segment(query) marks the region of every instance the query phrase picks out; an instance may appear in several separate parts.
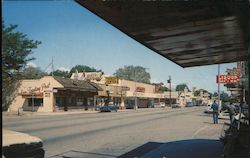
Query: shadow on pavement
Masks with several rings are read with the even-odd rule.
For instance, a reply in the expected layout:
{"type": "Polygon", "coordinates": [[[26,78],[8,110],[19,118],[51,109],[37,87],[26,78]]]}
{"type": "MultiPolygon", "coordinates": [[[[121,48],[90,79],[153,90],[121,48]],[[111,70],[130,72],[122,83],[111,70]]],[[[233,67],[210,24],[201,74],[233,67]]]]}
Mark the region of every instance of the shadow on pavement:
{"type": "Polygon", "coordinates": [[[221,158],[223,153],[223,144],[222,142],[218,140],[202,139],[193,139],[189,140],[184,140],[165,143],[149,142],[131,151],[120,156],[118,157],[120,158],[135,157],[142,158],[159,157],[164,158],[162,157],[169,158],[221,158]]]}

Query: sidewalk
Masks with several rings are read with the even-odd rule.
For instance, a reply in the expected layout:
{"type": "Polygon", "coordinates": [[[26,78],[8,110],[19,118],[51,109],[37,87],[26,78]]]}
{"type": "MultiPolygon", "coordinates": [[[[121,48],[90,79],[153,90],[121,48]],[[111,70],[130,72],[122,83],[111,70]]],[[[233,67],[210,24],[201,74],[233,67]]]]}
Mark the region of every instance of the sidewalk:
{"type": "Polygon", "coordinates": [[[5,157],[44,157],[45,152],[43,148],[43,142],[40,138],[24,133],[14,131],[2,128],[3,135],[2,146],[2,158],[4,154],[5,157]]]}
{"type": "MultiPolygon", "coordinates": [[[[89,110],[87,110],[74,109],[66,111],[59,110],[61,111],[51,112],[35,112],[27,111],[23,111],[21,115],[18,115],[18,112],[2,112],[2,115],[5,116],[36,116],[43,116],[58,115],[62,115],[79,114],[84,114],[99,113],[99,111],[89,110]]],[[[118,110],[118,112],[128,112],[143,111],[147,111],[166,110],[170,110],[173,108],[167,107],[163,108],[143,108],[135,110],[136,109],[128,109],[118,110]]]]}
{"type": "MultiPolygon", "coordinates": [[[[62,115],[77,114],[82,114],[87,113],[85,114],[89,113],[87,114],[92,113],[97,113],[100,111],[65,111],[49,112],[35,112],[27,111],[23,111],[21,115],[19,115],[20,116],[33,116],[31,115],[38,116],[54,115],[62,115]]],[[[18,112],[2,112],[3,116],[17,116],[18,117],[18,112]]]]}

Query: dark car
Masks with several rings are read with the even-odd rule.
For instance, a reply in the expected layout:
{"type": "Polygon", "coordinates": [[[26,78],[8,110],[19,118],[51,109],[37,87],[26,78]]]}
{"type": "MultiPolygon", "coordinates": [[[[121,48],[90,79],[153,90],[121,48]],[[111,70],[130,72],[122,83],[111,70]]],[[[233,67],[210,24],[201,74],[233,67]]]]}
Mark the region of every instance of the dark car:
{"type": "Polygon", "coordinates": [[[193,107],[194,105],[194,103],[192,102],[187,102],[185,106],[186,107],[193,107]]]}
{"type": "Polygon", "coordinates": [[[99,108],[100,110],[100,112],[110,112],[114,111],[117,112],[118,108],[118,106],[116,105],[105,105],[99,108]]]}
{"type": "Polygon", "coordinates": [[[180,108],[182,107],[178,105],[180,104],[172,104],[172,106],[170,107],[175,108],[180,108]]]}

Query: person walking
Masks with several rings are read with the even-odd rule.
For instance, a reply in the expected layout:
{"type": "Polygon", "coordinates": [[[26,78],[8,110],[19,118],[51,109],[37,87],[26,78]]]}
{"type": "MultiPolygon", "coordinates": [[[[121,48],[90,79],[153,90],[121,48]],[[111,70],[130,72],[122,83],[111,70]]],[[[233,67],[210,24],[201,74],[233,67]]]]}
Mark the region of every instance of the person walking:
{"type": "Polygon", "coordinates": [[[219,112],[218,114],[219,107],[217,103],[216,104],[216,100],[214,100],[214,102],[211,106],[211,107],[213,110],[213,120],[214,124],[218,124],[218,116],[219,112]]]}
{"type": "Polygon", "coordinates": [[[235,108],[232,102],[228,105],[228,109],[230,120],[231,125],[233,122],[233,121],[235,114],[235,108]]]}

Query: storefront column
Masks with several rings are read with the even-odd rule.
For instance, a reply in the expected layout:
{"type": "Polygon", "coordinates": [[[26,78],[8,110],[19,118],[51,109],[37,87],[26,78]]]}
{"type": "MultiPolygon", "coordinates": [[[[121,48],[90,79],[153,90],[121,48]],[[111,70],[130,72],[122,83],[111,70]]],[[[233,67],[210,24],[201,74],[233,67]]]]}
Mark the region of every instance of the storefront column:
{"type": "Polygon", "coordinates": [[[96,108],[96,103],[98,96],[94,96],[94,111],[96,108]]]}
{"type": "Polygon", "coordinates": [[[135,102],[134,109],[137,110],[138,108],[138,98],[135,98],[135,102]]]}
{"type": "Polygon", "coordinates": [[[121,109],[125,109],[125,106],[124,99],[125,98],[121,97],[121,105],[120,103],[121,109]]]}
{"type": "Polygon", "coordinates": [[[53,92],[44,92],[43,105],[43,112],[53,112],[54,106],[54,96],[53,92]]]}

